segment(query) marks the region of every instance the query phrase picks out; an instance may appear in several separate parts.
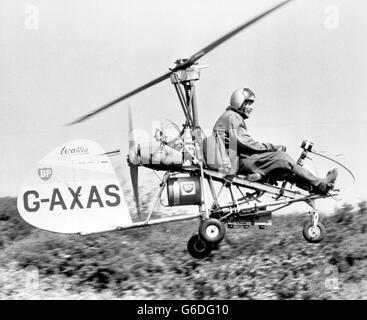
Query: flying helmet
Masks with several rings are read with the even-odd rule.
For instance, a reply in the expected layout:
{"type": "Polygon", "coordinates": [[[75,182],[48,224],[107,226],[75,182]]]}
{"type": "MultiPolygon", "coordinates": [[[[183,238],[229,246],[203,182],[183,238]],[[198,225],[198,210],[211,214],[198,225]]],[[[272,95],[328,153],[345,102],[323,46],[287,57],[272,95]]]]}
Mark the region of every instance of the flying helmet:
{"type": "Polygon", "coordinates": [[[248,88],[239,88],[232,93],[230,100],[230,105],[235,108],[237,109],[241,108],[242,104],[246,101],[250,101],[254,102],[255,98],[255,94],[248,88]]]}

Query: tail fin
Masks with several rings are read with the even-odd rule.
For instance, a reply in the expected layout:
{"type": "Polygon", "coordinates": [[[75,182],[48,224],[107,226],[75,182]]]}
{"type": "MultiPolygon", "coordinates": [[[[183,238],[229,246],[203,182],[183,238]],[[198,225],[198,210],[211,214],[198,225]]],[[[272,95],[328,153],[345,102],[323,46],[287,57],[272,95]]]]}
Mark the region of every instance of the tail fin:
{"type": "Polygon", "coordinates": [[[109,158],[98,144],[89,140],[74,140],[58,147],[45,156],[34,169],[30,171],[20,187],[17,204],[20,215],[28,223],[38,228],[50,231],[64,233],[92,233],[113,230],[119,227],[127,227],[133,223],[121,187],[109,158]]]}

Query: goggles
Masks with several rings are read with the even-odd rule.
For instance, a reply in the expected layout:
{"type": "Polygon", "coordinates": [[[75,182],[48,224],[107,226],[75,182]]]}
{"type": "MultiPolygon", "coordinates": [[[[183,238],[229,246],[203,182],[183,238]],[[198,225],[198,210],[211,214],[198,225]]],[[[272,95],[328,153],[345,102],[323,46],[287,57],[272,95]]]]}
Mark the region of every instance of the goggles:
{"type": "Polygon", "coordinates": [[[244,108],[243,107],[252,105],[254,102],[254,100],[246,99],[242,104],[240,108],[244,108]]]}

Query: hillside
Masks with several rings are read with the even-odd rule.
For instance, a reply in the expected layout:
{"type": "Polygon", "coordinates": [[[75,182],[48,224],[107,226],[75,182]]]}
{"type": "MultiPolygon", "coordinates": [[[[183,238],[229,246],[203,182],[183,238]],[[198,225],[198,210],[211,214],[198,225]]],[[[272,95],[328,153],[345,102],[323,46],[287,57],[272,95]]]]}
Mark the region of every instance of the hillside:
{"type": "Polygon", "coordinates": [[[309,218],[305,215],[274,216],[272,227],[262,230],[256,228],[244,229],[229,229],[221,247],[204,260],[195,260],[186,251],[187,240],[197,230],[197,221],[188,221],[144,228],[80,237],[55,234],[33,228],[22,221],[17,212],[15,198],[0,198],[0,299],[7,299],[367,299],[367,202],[361,202],[356,207],[346,204],[331,216],[320,216],[327,229],[326,239],[318,245],[305,242],[301,232],[303,223],[309,218]]]}

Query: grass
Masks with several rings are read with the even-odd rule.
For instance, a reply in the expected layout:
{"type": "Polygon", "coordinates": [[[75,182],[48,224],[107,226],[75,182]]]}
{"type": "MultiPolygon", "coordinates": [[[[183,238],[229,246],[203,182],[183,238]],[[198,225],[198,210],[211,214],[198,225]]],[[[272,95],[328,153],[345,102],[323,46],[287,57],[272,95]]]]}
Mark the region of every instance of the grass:
{"type": "Polygon", "coordinates": [[[316,244],[307,243],[302,237],[302,225],[309,217],[301,215],[286,215],[273,217],[273,227],[262,230],[256,228],[244,229],[227,229],[227,234],[220,247],[204,260],[195,260],[187,253],[186,244],[191,235],[197,231],[197,221],[188,221],[81,237],[50,233],[29,226],[18,216],[15,198],[0,198],[0,299],[7,299],[367,299],[367,233],[367,202],[360,202],[357,207],[347,204],[330,216],[320,216],[328,232],[323,242],[316,244]]]}

